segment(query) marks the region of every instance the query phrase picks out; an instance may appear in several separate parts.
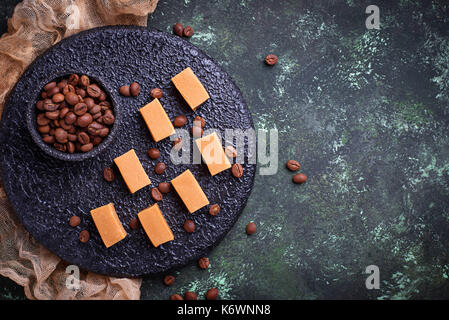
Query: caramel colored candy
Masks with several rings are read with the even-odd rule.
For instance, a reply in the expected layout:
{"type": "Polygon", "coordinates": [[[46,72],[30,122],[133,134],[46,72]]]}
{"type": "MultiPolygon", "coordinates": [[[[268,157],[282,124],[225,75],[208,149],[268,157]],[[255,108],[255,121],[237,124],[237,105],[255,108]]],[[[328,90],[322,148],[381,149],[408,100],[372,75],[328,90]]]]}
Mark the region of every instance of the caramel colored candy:
{"type": "Polygon", "coordinates": [[[225,170],[230,168],[231,164],[226,156],[219,138],[216,132],[213,133],[196,140],[195,142],[197,146],[201,153],[202,157],[204,161],[207,165],[210,172],[212,176],[225,170]]]}
{"type": "Polygon", "coordinates": [[[193,72],[189,66],[171,79],[177,89],[191,108],[193,110],[194,110],[203,103],[210,98],[208,93],[200,81],[193,72]]]}
{"type": "Polygon", "coordinates": [[[150,207],[138,213],[138,217],[142,226],[153,245],[156,247],[166,242],[174,240],[174,236],[171,230],[161,212],[157,203],[150,207]]]}
{"type": "Polygon", "coordinates": [[[108,248],[121,240],[126,237],[127,234],[122,225],[115,210],[114,205],[111,203],[107,204],[107,205],[91,210],[91,216],[106,247],[108,248]]]}
{"type": "Polygon", "coordinates": [[[190,170],[187,170],[172,180],[171,179],[171,183],[174,188],[184,203],[190,213],[192,213],[209,204],[209,202],[206,196],[201,188],[199,184],[193,175],[190,170]]]}
{"type": "Polygon", "coordinates": [[[154,140],[157,142],[175,133],[175,130],[168,116],[162,106],[159,100],[156,98],[148,104],[139,110],[146,123],[149,130],[154,140]]]}
{"type": "Polygon", "coordinates": [[[133,193],[150,184],[151,182],[141,164],[133,148],[131,150],[124,154],[114,159],[114,161],[118,168],[130,192],[133,193]]]}

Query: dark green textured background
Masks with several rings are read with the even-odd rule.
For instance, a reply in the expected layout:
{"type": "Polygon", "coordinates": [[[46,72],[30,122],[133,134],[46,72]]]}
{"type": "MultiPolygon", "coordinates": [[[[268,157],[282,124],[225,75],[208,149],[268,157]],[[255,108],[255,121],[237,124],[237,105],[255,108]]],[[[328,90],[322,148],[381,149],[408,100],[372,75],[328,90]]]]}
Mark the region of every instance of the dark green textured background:
{"type": "MultiPolygon", "coordinates": [[[[210,255],[211,267],[203,272],[194,264],[175,272],[176,282],[170,289],[163,285],[161,277],[145,277],[141,290],[143,299],[167,299],[171,294],[194,290],[202,297],[209,287],[218,287],[222,299],[449,299],[449,1],[378,1],[336,0],[332,1],[186,0],[182,1],[160,1],[156,10],[149,18],[149,26],[170,32],[175,21],[194,27],[195,35],[189,40],[214,58],[234,79],[245,97],[257,128],[279,130],[279,167],[276,175],[266,176],[257,175],[253,192],[241,217],[230,233],[210,255]],[[310,181],[300,186],[291,183],[291,174],[283,165],[291,158],[299,160],[310,181]],[[371,264],[380,266],[380,290],[366,290],[364,269],[371,264]],[[381,30],[367,30],[365,8],[371,4],[380,6],[381,30]],[[262,61],[268,52],[279,55],[279,64],[268,68],[262,61]],[[243,230],[249,221],[255,221],[259,231],[249,238],[243,230]]],[[[6,278],[0,278],[0,299],[24,299],[23,289],[6,278]]],[[[2,22],[0,32],[6,32],[6,21],[17,1],[3,1],[0,5],[2,22]]]]}

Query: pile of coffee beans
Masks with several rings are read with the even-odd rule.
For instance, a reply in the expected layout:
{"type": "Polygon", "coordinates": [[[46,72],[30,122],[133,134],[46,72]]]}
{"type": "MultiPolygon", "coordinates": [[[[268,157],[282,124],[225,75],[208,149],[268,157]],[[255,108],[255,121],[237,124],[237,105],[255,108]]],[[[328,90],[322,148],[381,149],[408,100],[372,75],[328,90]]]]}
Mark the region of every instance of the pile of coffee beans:
{"type": "Polygon", "coordinates": [[[46,84],[40,94],[40,100],[36,103],[37,129],[41,135],[43,141],[61,152],[66,152],[71,154],[76,152],[83,153],[91,151],[94,147],[98,145],[109,135],[111,128],[115,122],[115,118],[111,102],[106,94],[97,83],[85,75],[73,74],[69,76],[46,84]]]}

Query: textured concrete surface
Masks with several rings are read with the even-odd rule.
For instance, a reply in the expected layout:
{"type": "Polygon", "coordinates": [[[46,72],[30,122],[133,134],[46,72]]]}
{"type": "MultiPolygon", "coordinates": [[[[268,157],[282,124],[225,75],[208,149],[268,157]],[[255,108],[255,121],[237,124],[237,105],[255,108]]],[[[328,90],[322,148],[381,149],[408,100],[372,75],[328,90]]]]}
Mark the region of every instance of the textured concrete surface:
{"type": "MultiPolygon", "coordinates": [[[[142,299],[166,299],[171,293],[195,290],[201,297],[209,287],[217,286],[223,299],[449,299],[449,159],[449,98],[449,5],[441,1],[375,1],[380,8],[381,30],[367,30],[365,9],[373,1],[297,1],[224,1],[160,1],[157,10],[149,19],[149,26],[170,32],[175,21],[194,27],[195,33],[191,41],[219,61],[240,87],[252,113],[256,128],[279,129],[279,170],[276,176],[256,176],[255,186],[246,208],[234,228],[210,256],[212,266],[205,271],[192,264],[175,273],[176,283],[167,289],[159,277],[145,278],[142,287],[142,299]],[[291,174],[282,166],[289,158],[296,158],[309,178],[308,184],[300,186],[290,184],[291,174]],[[366,290],[364,269],[372,263],[380,267],[380,290],[366,290]],[[261,62],[268,52],[279,55],[279,64],[269,69],[261,62]],[[244,232],[245,225],[252,219],[258,224],[258,232],[249,238],[244,232]]],[[[7,281],[0,292],[2,298],[17,298],[20,291],[7,281]]]]}

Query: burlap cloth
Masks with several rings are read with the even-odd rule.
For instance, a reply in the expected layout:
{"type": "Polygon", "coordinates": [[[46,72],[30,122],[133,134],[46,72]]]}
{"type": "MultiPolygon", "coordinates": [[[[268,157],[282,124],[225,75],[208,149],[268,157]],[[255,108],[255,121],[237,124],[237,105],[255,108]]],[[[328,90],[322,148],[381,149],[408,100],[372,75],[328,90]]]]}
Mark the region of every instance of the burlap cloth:
{"type": "MultiPolygon", "coordinates": [[[[13,16],[8,21],[8,32],[0,38],[0,73],[2,77],[0,84],[0,117],[5,103],[5,98],[27,66],[41,53],[62,39],[83,30],[106,25],[128,24],[145,26],[147,22],[147,15],[155,10],[158,0],[26,0],[16,6],[13,16]]],[[[141,279],[114,278],[81,271],[80,280],[80,290],[67,289],[65,284],[68,275],[66,271],[67,263],[34,241],[17,218],[6,197],[3,187],[0,181],[0,275],[7,277],[24,287],[25,294],[30,299],[139,299],[141,279]]]]}

